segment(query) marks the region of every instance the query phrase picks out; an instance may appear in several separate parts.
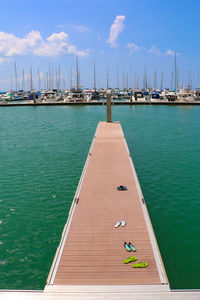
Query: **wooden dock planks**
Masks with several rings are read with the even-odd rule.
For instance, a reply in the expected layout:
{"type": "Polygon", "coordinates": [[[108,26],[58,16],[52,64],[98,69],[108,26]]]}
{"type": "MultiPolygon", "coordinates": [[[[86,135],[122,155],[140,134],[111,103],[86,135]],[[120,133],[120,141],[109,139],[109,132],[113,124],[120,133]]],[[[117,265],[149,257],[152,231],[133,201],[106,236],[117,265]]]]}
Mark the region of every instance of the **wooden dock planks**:
{"type": "Polygon", "coordinates": [[[158,256],[155,255],[155,248],[157,244],[152,247],[152,239],[149,234],[149,230],[144,213],[144,208],[141,206],[147,206],[141,200],[135,178],[131,167],[129,154],[120,124],[100,122],[98,127],[87,167],[80,190],[79,199],[74,210],[70,225],[68,225],[68,234],[65,234],[65,240],[58,250],[50,276],[48,284],[53,285],[145,285],[168,283],[162,280],[160,275],[164,270],[158,270],[159,266],[163,267],[158,260],[158,256]],[[136,256],[140,260],[148,262],[149,266],[144,269],[133,269],[131,263],[127,265],[123,265],[123,260],[131,255],[136,256]],[[131,242],[138,251],[129,253],[125,249],[123,245],[125,241],[131,242]],[[115,221],[126,220],[126,227],[114,228],[115,221]],[[126,191],[118,191],[116,187],[120,185],[124,185],[129,189],[126,191]]]}

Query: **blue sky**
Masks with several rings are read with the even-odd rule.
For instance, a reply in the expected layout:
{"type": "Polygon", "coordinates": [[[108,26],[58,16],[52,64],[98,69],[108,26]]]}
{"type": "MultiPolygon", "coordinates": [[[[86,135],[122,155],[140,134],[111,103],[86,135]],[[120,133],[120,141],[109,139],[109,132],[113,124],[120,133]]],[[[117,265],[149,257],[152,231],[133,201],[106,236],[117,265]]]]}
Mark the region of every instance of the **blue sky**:
{"type": "MultiPolygon", "coordinates": [[[[106,86],[106,72],[108,65],[109,75],[109,83],[111,87],[116,87],[116,70],[118,65],[120,87],[122,87],[122,74],[128,75],[129,86],[134,86],[135,76],[137,76],[141,86],[145,65],[147,70],[148,80],[153,85],[154,72],[157,71],[157,86],[160,87],[160,79],[162,71],[164,72],[164,86],[170,87],[171,73],[174,66],[174,52],[178,52],[177,63],[180,84],[187,84],[189,71],[191,71],[193,87],[200,85],[199,46],[199,16],[200,2],[196,0],[187,1],[173,0],[136,0],[106,0],[97,1],[86,0],[82,1],[62,0],[53,1],[39,0],[9,0],[1,2],[0,34],[0,90],[9,88],[11,84],[11,77],[14,77],[14,62],[16,62],[19,81],[22,76],[23,68],[26,75],[32,65],[34,78],[39,70],[43,78],[49,68],[55,70],[60,63],[62,77],[65,78],[66,86],[69,86],[70,69],[73,69],[73,76],[75,80],[75,55],[79,54],[79,63],[82,83],[84,87],[93,87],[93,62],[95,57],[97,74],[97,87],[106,86]]],[[[37,79],[33,85],[37,88],[37,79]]]]}

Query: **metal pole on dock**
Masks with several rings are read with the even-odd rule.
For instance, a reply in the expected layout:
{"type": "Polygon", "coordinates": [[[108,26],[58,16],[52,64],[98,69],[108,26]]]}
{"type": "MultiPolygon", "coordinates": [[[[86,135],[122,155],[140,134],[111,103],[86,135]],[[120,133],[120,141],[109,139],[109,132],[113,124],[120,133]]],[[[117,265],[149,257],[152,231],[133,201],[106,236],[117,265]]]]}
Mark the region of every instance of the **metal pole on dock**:
{"type": "Polygon", "coordinates": [[[107,122],[112,122],[111,117],[111,91],[108,90],[106,95],[107,97],[107,122]]]}

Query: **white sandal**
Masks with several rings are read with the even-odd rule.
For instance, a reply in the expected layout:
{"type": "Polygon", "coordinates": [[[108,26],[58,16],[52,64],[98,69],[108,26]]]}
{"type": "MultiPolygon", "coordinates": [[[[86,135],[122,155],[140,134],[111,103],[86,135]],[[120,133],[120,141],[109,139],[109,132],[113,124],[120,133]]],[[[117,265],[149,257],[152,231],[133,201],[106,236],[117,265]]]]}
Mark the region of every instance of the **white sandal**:
{"type": "Polygon", "coordinates": [[[114,226],[116,228],[118,228],[121,224],[121,222],[117,221],[114,226]]]}
{"type": "Polygon", "coordinates": [[[120,222],[122,227],[125,227],[126,225],[126,221],[125,220],[121,220],[120,222]]]}

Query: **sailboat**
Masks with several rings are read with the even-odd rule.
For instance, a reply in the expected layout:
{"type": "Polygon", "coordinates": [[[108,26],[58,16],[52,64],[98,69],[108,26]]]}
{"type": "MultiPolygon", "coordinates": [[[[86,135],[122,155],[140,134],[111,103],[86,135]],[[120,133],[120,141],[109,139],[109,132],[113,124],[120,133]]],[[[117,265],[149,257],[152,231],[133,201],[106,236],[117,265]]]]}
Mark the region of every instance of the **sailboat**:
{"type": "Polygon", "coordinates": [[[96,72],[95,59],[94,62],[94,88],[92,92],[91,99],[92,100],[99,100],[100,99],[100,95],[96,88],[96,72]]]}
{"type": "Polygon", "coordinates": [[[76,56],[76,85],[75,85],[71,88],[70,92],[65,100],[72,102],[81,102],[85,101],[85,94],[84,94],[80,84],[80,72],[78,66],[78,56],[76,56]]]}

